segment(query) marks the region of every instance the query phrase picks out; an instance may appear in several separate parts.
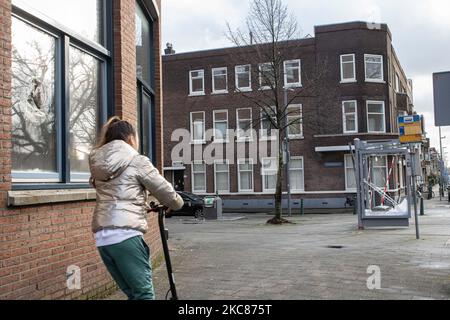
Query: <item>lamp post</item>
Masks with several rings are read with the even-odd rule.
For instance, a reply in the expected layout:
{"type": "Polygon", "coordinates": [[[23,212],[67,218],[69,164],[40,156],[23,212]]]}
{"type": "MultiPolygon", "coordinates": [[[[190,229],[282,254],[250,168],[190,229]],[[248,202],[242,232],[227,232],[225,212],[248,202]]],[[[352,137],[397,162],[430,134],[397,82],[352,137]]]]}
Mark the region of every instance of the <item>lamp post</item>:
{"type": "Polygon", "coordinates": [[[442,137],[442,128],[443,127],[439,126],[439,132],[440,152],[440,180],[439,187],[440,201],[442,201],[443,193],[443,187],[444,189],[443,182],[444,174],[443,170],[444,166],[444,154],[443,152],[444,148],[442,142],[442,140],[446,139],[446,137],[442,137]]]}
{"type": "Polygon", "coordinates": [[[286,129],[285,127],[285,131],[284,143],[285,145],[286,165],[285,163],[286,169],[286,181],[288,197],[288,214],[290,218],[292,215],[292,210],[291,197],[292,199],[291,190],[290,167],[290,157],[291,159],[290,150],[290,145],[288,123],[288,118],[287,114],[288,108],[287,109],[288,99],[288,92],[289,90],[285,85],[284,90],[284,117],[286,129]]]}

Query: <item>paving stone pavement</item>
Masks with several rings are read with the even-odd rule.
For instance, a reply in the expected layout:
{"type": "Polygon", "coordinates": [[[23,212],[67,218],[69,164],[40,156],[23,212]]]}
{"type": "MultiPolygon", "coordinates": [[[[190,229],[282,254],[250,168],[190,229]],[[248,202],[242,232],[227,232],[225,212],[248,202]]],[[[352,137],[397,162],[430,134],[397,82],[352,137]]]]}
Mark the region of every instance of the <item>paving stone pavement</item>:
{"type": "MultiPolygon", "coordinates": [[[[296,225],[269,226],[264,223],[270,218],[266,215],[246,215],[247,219],[235,221],[208,222],[201,224],[188,223],[185,218],[174,218],[166,221],[171,234],[170,244],[179,295],[182,299],[216,300],[220,299],[239,300],[253,299],[260,300],[336,299],[395,300],[450,299],[450,207],[448,203],[432,200],[426,202],[426,216],[420,218],[421,240],[416,240],[413,218],[409,229],[371,230],[357,231],[357,216],[339,214],[295,216],[291,219],[296,225]],[[371,290],[367,289],[367,280],[372,275],[367,272],[369,266],[379,266],[381,273],[381,290],[371,290]],[[338,249],[329,246],[343,247],[338,249]]],[[[165,266],[163,264],[154,274],[157,299],[164,299],[168,284],[165,266]]],[[[109,300],[124,299],[122,293],[116,293],[109,300]]]]}

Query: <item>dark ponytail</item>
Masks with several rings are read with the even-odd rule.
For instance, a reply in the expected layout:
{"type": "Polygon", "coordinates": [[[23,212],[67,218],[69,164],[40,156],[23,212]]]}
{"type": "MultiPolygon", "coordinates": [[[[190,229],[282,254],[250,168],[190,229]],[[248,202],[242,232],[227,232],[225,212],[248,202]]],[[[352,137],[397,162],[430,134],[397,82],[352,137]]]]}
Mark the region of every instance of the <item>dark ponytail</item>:
{"type": "Polygon", "coordinates": [[[128,143],[131,137],[136,137],[136,131],[133,125],[127,121],[121,120],[118,116],[110,118],[104,126],[100,137],[99,142],[96,148],[100,148],[105,145],[113,141],[117,140],[121,140],[128,143]]]}

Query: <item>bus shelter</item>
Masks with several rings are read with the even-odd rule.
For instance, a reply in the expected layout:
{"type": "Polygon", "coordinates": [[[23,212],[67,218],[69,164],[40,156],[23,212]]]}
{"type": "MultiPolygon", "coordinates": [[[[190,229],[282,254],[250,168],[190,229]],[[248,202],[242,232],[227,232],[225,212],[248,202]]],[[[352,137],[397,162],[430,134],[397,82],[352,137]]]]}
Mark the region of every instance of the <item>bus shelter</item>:
{"type": "Polygon", "coordinates": [[[353,156],[355,163],[355,173],[357,185],[357,208],[359,229],[387,227],[409,227],[412,214],[412,206],[416,203],[414,199],[416,195],[414,181],[417,174],[417,168],[420,164],[416,158],[417,152],[413,145],[409,145],[401,144],[399,140],[386,141],[382,142],[368,142],[355,139],[355,152],[353,156]],[[394,195],[390,191],[390,180],[393,174],[391,166],[386,180],[386,185],[382,186],[374,180],[374,166],[380,157],[384,157],[392,159],[403,159],[406,164],[406,175],[405,192],[394,195]]]}

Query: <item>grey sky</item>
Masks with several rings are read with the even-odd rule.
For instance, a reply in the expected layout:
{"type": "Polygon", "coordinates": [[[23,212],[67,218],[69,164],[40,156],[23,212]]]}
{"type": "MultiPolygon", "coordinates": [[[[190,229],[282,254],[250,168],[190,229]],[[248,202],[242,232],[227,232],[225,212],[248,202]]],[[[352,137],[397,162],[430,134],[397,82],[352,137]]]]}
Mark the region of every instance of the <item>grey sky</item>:
{"type": "MultiPolygon", "coordinates": [[[[407,76],[414,80],[414,94],[416,110],[425,116],[427,125],[427,130],[434,146],[439,147],[438,130],[434,125],[432,73],[442,71],[450,71],[450,20],[448,16],[450,9],[450,1],[446,0],[332,0],[284,0],[291,10],[297,17],[303,36],[310,34],[314,36],[314,26],[317,25],[358,20],[387,23],[392,31],[394,46],[407,76]]],[[[250,0],[163,0],[163,43],[169,42],[173,43],[176,51],[181,52],[223,47],[231,45],[224,35],[226,21],[230,22],[232,26],[237,27],[242,26],[249,7],[250,0]]],[[[444,143],[450,153],[450,126],[442,129],[447,138],[444,143]]]]}

